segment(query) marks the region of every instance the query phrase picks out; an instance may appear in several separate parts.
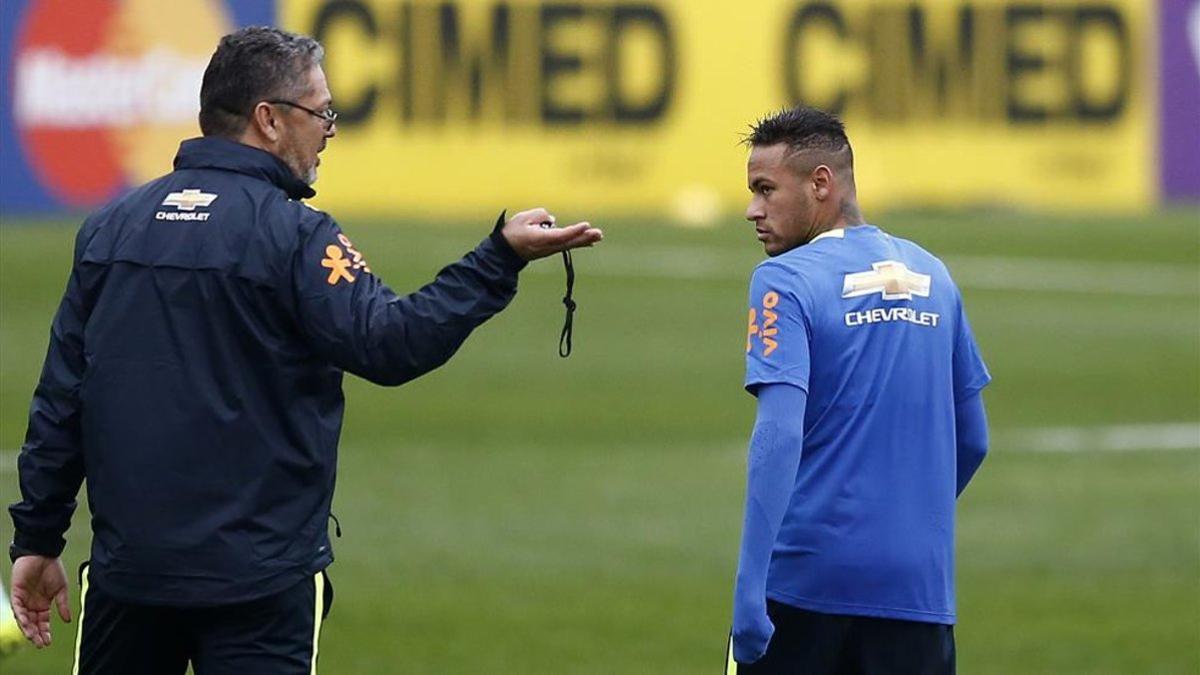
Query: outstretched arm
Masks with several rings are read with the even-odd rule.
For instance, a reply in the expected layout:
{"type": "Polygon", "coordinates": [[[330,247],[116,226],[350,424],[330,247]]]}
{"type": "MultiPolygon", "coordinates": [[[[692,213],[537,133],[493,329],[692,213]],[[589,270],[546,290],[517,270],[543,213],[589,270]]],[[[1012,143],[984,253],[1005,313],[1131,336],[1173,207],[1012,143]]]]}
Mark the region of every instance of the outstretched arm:
{"type": "Polygon", "coordinates": [[[441,366],[455,353],[474,329],[506,307],[516,293],[518,274],[528,261],[574,247],[589,246],[600,240],[601,232],[584,222],[565,228],[542,228],[540,223],[553,222],[553,216],[543,209],[535,209],[498,222],[492,234],[460,260],[444,267],[433,281],[411,294],[398,296],[362,264],[360,255],[328,216],[312,231],[292,266],[298,321],[314,349],[338,367],[380,384],[399,385],[441,366]]]}

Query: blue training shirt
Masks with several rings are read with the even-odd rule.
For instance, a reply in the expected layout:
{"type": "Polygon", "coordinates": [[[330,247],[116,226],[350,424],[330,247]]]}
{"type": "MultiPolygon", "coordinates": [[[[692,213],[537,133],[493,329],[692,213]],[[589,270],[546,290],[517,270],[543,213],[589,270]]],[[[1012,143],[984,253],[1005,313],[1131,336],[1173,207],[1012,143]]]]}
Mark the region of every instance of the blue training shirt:
{"type": "Polygon", "coordinates": [[[955,404],[984,388],[990,380],[963,310],[962,299],[944,264],[919,246],[867,225],[823,233],[808,244],[761,262],[751,280],[746,386],[752,393],[763,383],[788,383],[807,390],[802,456],[791,499],[772,553],[767,582],[767,598],[811,611],[954,624],[954,539],[956,484],[955,404]]]}

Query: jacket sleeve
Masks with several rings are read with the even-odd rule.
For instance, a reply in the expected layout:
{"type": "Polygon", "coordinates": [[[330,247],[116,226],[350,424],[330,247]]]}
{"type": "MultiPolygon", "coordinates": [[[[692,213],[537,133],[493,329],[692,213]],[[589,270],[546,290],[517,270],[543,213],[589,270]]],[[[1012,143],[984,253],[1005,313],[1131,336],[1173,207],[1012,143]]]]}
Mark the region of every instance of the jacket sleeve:
{"type": "Polygon", "coordinates": [[[446,362],[459,348],[473,329],[506,307],[516,293],[518,272],[527,264],[499,233],[505,219],[502,213],[493,233],[456,263],[444,267],[432,282],[410,295],[398,296],[372,273],[363,258],[333,220],[322,213],[322,220],[302,243],[293,259],[293,280],[300,328],[316,351],[338,367],[381,385],[398,385],[429,372],[446,362]]]}
{"type": "Polygon", "coordinates": [[[21,500],[8,508],[14,525],[14,545],[51,558],[59,556],[65,545],[64,536],[77,505],[76,497],[84,476],[80,422],[81,409],[80,388],[85,369],[84,330],[91,309],[86,278],[90,272],[81,264],[81,253],[87,229],[86,224],[77,239],[75,259],[65,292],[52,324],[48,350],[31,405],[27,433],[18,460],[21,500]]]}

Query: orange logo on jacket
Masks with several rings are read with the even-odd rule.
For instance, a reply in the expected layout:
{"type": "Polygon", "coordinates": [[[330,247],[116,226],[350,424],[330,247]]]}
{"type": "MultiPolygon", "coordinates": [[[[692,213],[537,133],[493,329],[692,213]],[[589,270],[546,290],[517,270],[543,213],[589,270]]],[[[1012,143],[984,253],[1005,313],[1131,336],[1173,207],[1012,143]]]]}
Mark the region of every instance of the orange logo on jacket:
{"type": "Polygon", "coordinates": [[[345,258],[342,249],[336,245],[331,244],[326,247],[326,253],[327,257],[320,262],[322,266],[331,269],[326,282],[330,285],[335,285],[343,278],[352,284],[356,278],[347,270],[352,265],[352,261],[345,258]]]}
{"type": "Polygon", "coordinates": [[[335,285],[344,279],[351,284],[357,279],[350,270],[360,270],[367,273],[371,271],[362,255],[344,234],[338,233],[338,240],[342,247],[335,244],[328,245],[325,250],[326,256],[321,262],[321,266],[330,270],[326,281],[330,285],[335,285]],[[345,246],[345,251],[341,248],[345,246]]]}

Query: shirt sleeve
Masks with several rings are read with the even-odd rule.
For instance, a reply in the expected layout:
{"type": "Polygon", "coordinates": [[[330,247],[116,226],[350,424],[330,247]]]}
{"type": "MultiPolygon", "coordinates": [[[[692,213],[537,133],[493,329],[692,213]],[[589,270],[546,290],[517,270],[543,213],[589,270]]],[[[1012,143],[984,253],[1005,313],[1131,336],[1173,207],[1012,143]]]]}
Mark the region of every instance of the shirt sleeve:
{"type": "Polygon", "coordinates": [[[981,356],[962,302],[959,297],[955,343],[953,357],[953,381],[955,402],[960,402],[986,387],[991,381],[991,377],[981,356]]]}
{"type": "Polygon", "coordinates": [[[516,293],[518,272],[526,265],[498,231],[504,215],[491,235],[460,260],[442,269],[433,281],[410,295],[398,296],[371,272],[364,258],[332,219],[322,214],[322,221],[309,235],[292,263],[298,319],[302,330],[316,351],[340,368],[382,385],[399,385],[443,365],[455,352],[475,328],[506,307],[516,293]]]}
{"type": "Polygon", "coordinates": [[[15,528],[13,541],[18,547],[49,557],[58,557],[65,546],[64,536],[77,505],[76,497],[85,475],[82,447],[80,419],[81,412],[80,387],[85,373],[84,330],[93,304],[92,291],[99,284],[94,277],[101,271],[81,264],[82,252],[89,228],[85,224],[77,238],[73,267],[62,299],[52,323],[49,344],[42,371],[31,403],[26,437],[18,459],[18,466],[21,500],[8,508],[15,528]]]}
{"type": "Polygon", "coordinates": [[[795,478],[802,457],[804,420],[807,397],[804,391],[796,387],[782,384],[767,384],[756,389],[758,403],[754,431],[750,442],[747,466],[747,487],[742,536],[734,594],[733,638],[735,659],[741,663],[755,662],[765,651],[771,635],[763,632],[766,625],[766,584],[772,552],[795,488],[795,478]]]}
{"type": "Polygon", "coordinates": [[[745,387],[752,392],[760,385],[777,383],[793,385],[807,392],[810,369],[809,322],[810,313],[801,292],[802,280],[787,268],[768,262],[757,267],[752,277],[750,286],[746,351],[746,372],[745,387]]]}
{"type": "Polygon", "coordinates": [[[988,431],[985,409],[980,392],[975,392],[956,404],[955,413],[956,445],[956,495],[961,495],[982,463],[988,451],[988,431]]]}

